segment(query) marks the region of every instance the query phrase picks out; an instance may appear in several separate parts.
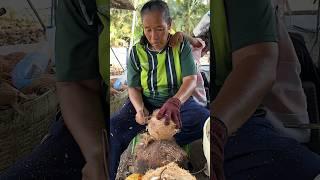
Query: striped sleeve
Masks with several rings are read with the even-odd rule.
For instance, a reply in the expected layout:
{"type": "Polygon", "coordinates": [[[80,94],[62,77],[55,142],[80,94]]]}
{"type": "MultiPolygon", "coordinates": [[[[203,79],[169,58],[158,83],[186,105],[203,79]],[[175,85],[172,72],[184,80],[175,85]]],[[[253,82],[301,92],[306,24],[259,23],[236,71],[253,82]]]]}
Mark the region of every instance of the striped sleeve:
{"type": "Polygon", "coordinates": [[[141,68],[139,64],[139,59],[136,52],[136,46],[133,46],[129,54],[129,56],[127,59],[127,82],[129,87],[141,87],[140,76],[141,68]]]}
{"type": "Polygon", "coordinates": [[[197,74],[196,67],[193,55],[192,56],[192,51],[189,42],[185,39],[181,44],[180,49],[181,55],[180,53],[181,65],[182,77],[190,76],[191,75],[195,75],[197,74]]]}

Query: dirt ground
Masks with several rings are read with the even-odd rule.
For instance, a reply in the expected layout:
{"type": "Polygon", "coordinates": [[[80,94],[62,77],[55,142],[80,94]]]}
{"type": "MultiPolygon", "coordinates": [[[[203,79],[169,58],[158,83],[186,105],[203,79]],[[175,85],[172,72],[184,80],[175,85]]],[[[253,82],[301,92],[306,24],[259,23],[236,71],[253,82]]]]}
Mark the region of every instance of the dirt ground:
{"type": "MultiPolygon", "coordinates": [[[[197,179],[198,180],[209,180],[209,177],[204,173],[204,169],[206,161],[206,160],[203,153],[202,144],[202,140],[198,140],[191,143],[190,151],[191,150],[189,159],[191,166],[189,170],[197,179]]],[[[134,165],[133,164],[133,160],[131,154],[131,147],[132,149],[131,143],[126,150],[122,155],[121,157],[116,180],[123,180],[132,173],[130,171],[130,166],[134,165]]]]}

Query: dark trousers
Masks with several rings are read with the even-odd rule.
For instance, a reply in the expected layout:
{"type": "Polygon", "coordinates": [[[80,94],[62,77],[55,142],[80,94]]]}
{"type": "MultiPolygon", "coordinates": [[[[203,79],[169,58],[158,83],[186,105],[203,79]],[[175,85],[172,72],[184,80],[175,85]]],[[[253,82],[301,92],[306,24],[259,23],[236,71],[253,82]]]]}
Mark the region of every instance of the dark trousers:
{"type": "MultiPolygon", "coordinates": [[[[111,180],[115,179],[119,162],[120,157],[129,144],[132,139],[141,131],[146,127],[136,123],[135,118],[136,112],[131,102],[128,100],[125,104],[110,120],[110,172],[111,180]]],[[[203,135],[202,131],[205,121],[209,116],[209,110],[199,105],[190,97],[182,106],[180,111],[181,115],[182,127],[180,133],[176,134],[175,138],[178,144],[181,145],[189,144],[189,143],[202,137],[203,135]]],[[[157,108],[145,103],[146,107],[148,108],[149,112],[153,112],[152,111],[157,108]]]]}
{"type": "Polygon", "coordinates": [[[228,141],[225,147],[225,162],[224,167],[226,178],[228,180],[313,180],[317,174],[320,174],[320,156],[314,153],[298,142],[293,139],[281,136],[276,131],[269,121],[263,118],[253,117],[246,122],[235,134],[234,136],[229,137],[228,141]]]}

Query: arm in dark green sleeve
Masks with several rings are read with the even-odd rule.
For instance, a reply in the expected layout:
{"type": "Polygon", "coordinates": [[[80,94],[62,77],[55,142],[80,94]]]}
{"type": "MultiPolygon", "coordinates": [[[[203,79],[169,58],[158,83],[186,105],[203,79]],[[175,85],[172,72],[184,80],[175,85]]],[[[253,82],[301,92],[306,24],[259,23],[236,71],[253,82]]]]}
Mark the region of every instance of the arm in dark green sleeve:
{"type": "Polygon", "coordinates": [[[134,52],[134,47],[133,47],[130,52],[130,54],[127,60],[127,82],[129,87],[141,87],[140,76],[140,71],[139,60],[137,56],[134,52]]]}
{"type": "MultiPolygon", "coordinates": [[[[100,76],[99,72],[98,53],[98,21],[93,21],[92,24],[89,24],[80,9],[81,9],[80,5],[70,0],[63,3],[59,3],[59,7],[56,12],[56,40],[55,48],[57,79],[59,81],[76,81],[94,79],[98,79],[100,76]]],[[[96,13],[91,8],[87,8],[87,14],[96,13]]]]}
{"type": "Polygon", "coordinates": [[[196,75],[197,73],[195,64],[194,59],[193,57],[191,48],[189,42],[186,40],[184,40],[181,45],[181,56],[180,54],[181,61],[181,65],[182,77],[184,77],[192,75],[196,75]]]}
{"type": "Polygon", "coordinates": [[[277,42],[277,36],[275,22],[275,12],[271,4],[270,0],[240,0],[226,0],[226,10],[228,22],[232,51],[239,49],[246,46],[262,42],[277,42]]]}

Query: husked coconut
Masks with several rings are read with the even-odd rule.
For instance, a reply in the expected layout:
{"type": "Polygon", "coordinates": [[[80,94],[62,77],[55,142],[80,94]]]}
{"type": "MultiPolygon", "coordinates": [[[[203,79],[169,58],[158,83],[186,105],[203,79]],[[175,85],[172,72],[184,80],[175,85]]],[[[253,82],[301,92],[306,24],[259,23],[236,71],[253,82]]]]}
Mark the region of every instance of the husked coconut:
{"type": "Polygon", "coordinates": [[[155,110],[152,115],[150,120],[148,122],[147,129],[150,135],[156,140],[169,140],[173,139],[173,137],[178,131],[178,130],[174,128],[177,126],[175,124],[171,119],[169,125],[165,125],[164,120],[164,118],[159,120],[156,117],[159,111],[159,109],[157,110],[155,110]]]}
{"type": "Polygon", "coordinates": [[[171,162],[175,162],[180,165],[182,166],[186,166],[187,162],[188,161],[186,152],[178,145],[177,145],[175,141],[171,140],[155,140],[146,133],[144,134],[143,134],[140,142],[136,147],[136,156],[134,164],[134,172],[138,173],[143,174],[148,170],[150,169],[154,169],[165,165],[170,163],[171,162]]]}
{"type": "Polygon", "coordinates": [[[179,167],[176,163],[172,162],[162,167],[160,167],[154,170],[150,170],[146,172],[146,173],[142,178],[142,180],[195,180],[197,179],[186,170],[179,167]]]}

